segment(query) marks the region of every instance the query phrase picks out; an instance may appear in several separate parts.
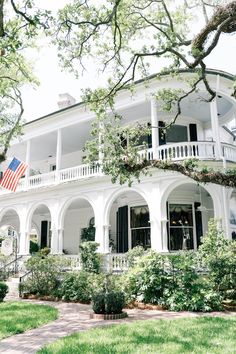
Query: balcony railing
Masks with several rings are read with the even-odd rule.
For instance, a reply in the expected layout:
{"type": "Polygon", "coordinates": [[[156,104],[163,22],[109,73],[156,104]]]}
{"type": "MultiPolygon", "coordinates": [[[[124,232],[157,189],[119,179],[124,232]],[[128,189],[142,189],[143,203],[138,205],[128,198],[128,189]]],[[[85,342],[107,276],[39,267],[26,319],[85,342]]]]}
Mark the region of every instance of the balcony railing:
{"type": "MultiPolygon", "coordinates": [[[[103,175],[98,164],[90,165],[84,165],[86,164],[47,173],[35,175],[28,178],[22,178],[18,184],[17,191],[23,191],[49,186],[55,185],[66,182],[85,179],[103,175]]],[[[200,141],[198,142],[186,142],[162,145],[157,148],[157,158],[161,160],[166,160],[179,161],[190,158],[195,158],[205,160],[216,160],[216,146],[215,142],[210,142],[200,141]]],[[[221,158],[224,157],[227,161],[236,162],[236,146],[224,143],[221,144],[222,150],[221,158]]],[[[154,157],[153,149],[139,151],[139,159],[141,160],[146,159],[151,161],[154,157]]],[[[5,194],[10,192],[2,189],[0,194],[5,194]]]]}

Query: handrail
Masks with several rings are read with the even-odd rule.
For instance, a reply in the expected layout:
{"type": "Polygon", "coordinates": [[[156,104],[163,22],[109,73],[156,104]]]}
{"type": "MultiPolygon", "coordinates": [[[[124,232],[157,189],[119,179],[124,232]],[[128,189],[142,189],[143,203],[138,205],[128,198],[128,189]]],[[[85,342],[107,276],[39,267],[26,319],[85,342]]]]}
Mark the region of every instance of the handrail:
{"type": "Polygon", "coordinates": [[[0,271],[3,269],[7,268],[8,266],[16,262],[20,259],[24,257],[22,255],[16,258],[10,262],[6,264],[1,268],[0,267],[0,271]]]}

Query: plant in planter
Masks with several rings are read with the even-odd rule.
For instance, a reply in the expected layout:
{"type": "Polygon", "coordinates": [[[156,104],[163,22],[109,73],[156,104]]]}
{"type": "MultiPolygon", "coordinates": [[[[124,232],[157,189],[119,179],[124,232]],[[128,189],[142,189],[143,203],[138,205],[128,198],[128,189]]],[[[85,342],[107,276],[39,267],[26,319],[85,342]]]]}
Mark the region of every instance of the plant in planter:
{"type": "Polygon", "coordinates": [[[106,276],[103,290],[94,294],[92,297],[92,304],[95,315],[92,315],[92,318],[111,319],[118,319],[122,318],[127,317],[127,313],[122,311],[125,305],[125,297],[123,292],[119,290],[115,289],[114,290],[110,290],[108,286],[108,276],[106,276]]]}
{"type": "Polygon", "coordinates": [[[0,302],[4,302],[3,301],[8,291],[8,286],[4,283],[0,282],[0,302]]]}

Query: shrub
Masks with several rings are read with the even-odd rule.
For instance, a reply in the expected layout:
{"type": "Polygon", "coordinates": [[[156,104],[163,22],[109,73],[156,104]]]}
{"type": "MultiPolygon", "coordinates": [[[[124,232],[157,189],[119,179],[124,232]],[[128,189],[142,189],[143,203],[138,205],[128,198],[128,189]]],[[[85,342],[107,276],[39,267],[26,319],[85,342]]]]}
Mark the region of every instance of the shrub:
{"type": "Polygon", "coordinates": [[[127,260],[130,267],[133,267],[139,258],[143,256],[145,252],[144,248],[141,246],[136,246],[128,251],[125,256],[127,260]]]}
{"type": "Polygon", "coordinates": [[[82,271],[78,273],[70,273],[66,274],[59,287],[58,292],[58,296],[64,300],[69,301],[78,301],[82,303],[88,303],[91,301],[92,293],[92,285],[90,281],[89,274],[86,272],[82,271]]]}
{"type": "Polygon", "coordinates": [[[91,241],[87,241],[89,242],[84,242],[80,244],[80,250],[82,265],[84,271],[90,272],[99,273],[100,269],[100,257],[98,253],[96,252],[99,245],[98,243],[91,241]]]}
{"type": "Polygon", "coordinates": [[[95,229],[94,225],[89,225],[89,227],[85,228],[84,227],[81,231],[81,241],[84,242],[91,241],[95,241],[95,229]]]}
{"type": "Polygon", "coordinates": [[[69,261],[61,257],[49,256],[43,258],[39,255],[30,258],[27,262],[26,267],[31,273],[27,279],[21,287],[21,291],[33,294],[42,295],[52,295],[59,284],[59,279],[62,271],[69,261]]]}
{"type": "Polygon", "coordinates": [[[165,272],[164,265],[165,260],[164,257],[159,255],[156,252],[152,251],[148,254],[138,259],[134,267],[130,269],[128,273],[123,277],[123,289],[126,295],[127,301],[137,300],[142,301],[145,303],[150,303],[157,304],[163,296],[164,287],[167,280],[165,272]]]}
{"type": "Polygon", "coordinates": [[[118,314],[122,313],[122,310],[125,304],[125,299],[124,294],[120,291],[112,291],[108,292],[102,292],[94,294],[92,298],[93,304],[93,311],[97,314],[118,314]]]}
{"type": "Polygon", "coordinates": [[[30,241],[30,254],[35,253],[39,251],[39,247],[37,243],[31,240],[30,241]]]}
{"type": "Polygon", "coordinates": [[[3,301],[5,297],[8,292],[8,286],[4,283],[0,282],[0,302],[4,302],[3,301]]]}
{"type": "Polygon", "coordinates": [[[199,252],[203,266],[207,269],[208,273],[208,279],[212,286],[215,291],[219,291],[224,298],[228,298],[227,297],[229,293],[234,296],[236,287],[236,262],[235,241],[230,241],[226,239],[222,231],[218,228],[217,223],[214,219],[210,219],[208,226],[208,231],[202,239],[202,244],[199,248],[199,252]]]}

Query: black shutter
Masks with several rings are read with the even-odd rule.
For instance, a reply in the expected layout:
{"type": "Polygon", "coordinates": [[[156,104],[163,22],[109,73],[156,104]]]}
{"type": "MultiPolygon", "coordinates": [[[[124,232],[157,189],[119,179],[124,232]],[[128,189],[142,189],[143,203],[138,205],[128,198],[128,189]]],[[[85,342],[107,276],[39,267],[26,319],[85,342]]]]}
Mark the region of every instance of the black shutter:
{"type": "Polygon", "coordinates": [[[165,128],[163,127],[165,127],[165,123],[163,121],[159,121],[158,124],[159,128],[160,126],[159,131],[159,145],[163,145],[166,144],[166,135],[161,127],[165,128]]]}
{"type": "MultiPolygon", "coordinates": [[[[147,138],[148,148],[152,148],[152,133],[150,132],[151,133],[147,135],[147,138]]],[[[148,127],[151,128],[151,123],[148,123],[148,127]]]]}
{"type": "Polygon", "coordinates": [[[197,138],[197,125],[195,124],[189,124],[190,142],[191,141],[195,141],[199,140],[197,138]]]}
{"type": "Polygon", "coordinates": [[[48,226],[48,221],[42,221],[41,224],[41,248],[47,247],[47,242],[48,226]]]}
{"type": "Polygon", "coordinates": [[[125,206],[118,208],[117,217],[117,249],[118,253],[124,253],[128,251],[128,206],[125,206]]]}
{"type": "Polygon", "coordinates": [[[194,205],[195,214],[196,232],[197,248],[198,248],[201,243],[201,237],[203,236],[202,221],[202,214],[200,210],[197,208],[201,206],[201,203],[197,202],[195,202],[194,205]]]}

